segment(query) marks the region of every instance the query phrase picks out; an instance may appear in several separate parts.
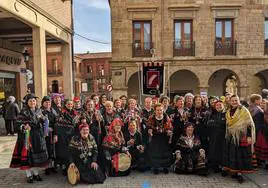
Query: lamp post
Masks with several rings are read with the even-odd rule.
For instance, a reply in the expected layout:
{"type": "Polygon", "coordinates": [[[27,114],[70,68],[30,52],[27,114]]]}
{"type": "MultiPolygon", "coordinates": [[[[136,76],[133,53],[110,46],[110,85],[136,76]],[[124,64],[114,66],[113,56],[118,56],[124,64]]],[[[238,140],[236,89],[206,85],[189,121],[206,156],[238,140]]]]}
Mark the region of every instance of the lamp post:
{"type": "Polygon", "coordinates": [[[29,59],[30,55],[27,50],[27,48],[22,54],[24,58],[24,62],[27,63],[29,62],[29,59]]]}

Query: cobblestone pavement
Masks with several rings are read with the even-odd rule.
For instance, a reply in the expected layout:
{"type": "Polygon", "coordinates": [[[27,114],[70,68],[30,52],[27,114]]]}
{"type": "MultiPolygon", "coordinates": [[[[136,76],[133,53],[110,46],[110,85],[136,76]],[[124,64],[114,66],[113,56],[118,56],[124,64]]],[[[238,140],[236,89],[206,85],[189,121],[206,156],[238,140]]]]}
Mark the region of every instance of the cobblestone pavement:
{"type": "MultiPolygon", "coordinates": [[[[252,182],[247,180],[242,184],[240,184],[235,180],[229,177],[223,178],[218,174],[216,175],[211,175],[207,177],[201,177],[193,175],[178,175],[174,174],[162,175],[154,175],[149,172],[141,173],[133,172],[130,176],[126,177],[116,177],[107,179],[104,184],[96,185],[79,184],[79,185],[75,187],[86,187],[99,188],[97,187],[114,188],[118,187],[127,188],[137,188],[142,187],[147,188],[151,187],[154,188],[175,188],[179,187],[184,188],[184,187],[188,188],[201,188],[205,187],[210,188],[220,188],[224,187],[229,188],[255,188],[259,187],[252,182]]],[[[21,171],[13,169],[2,169],[0,172],[0,177],[1,181],[0,183],[0,187],[41,187],[43,188],[58,187],[62,188],[67,187],[71,187],[68,183],[66,178],[59,174],[51,176],[46,176],[42,173],[43,180],[44,181],[32,184],[25,183],[25,174],[21,171]]]]}
{"type": "MultiPolygon", "coordinates": [[[[182,188],[186,187],[197,188],[224,188],[222,187],[231,188],[237,188],[241,187],[246,188],[254,188],[261,187],[268,188],[268,171],[260,171],[253,175],[249,175],[245,176],[245,182],[242,184],[238,184],[236,180],[229,177],[222,178],[219,174],[211,174],[207,177],[203,177],[192,175],[177,175],[171,173],[167,175],[162,174],[158,175],[154,175],[149,172],[142,173],[134,172],[126,177],[121,177],[107,178],[104,184],[94,185],[80,184],[75,187],[89,187],[96,188],[100,187],[109,188],[115,188],[119,187],[126,188],[140,188],[138,187],[147,188],[182,188]]],[[[9,169],[8,167],[13,149],[16,137],[8,136],[10,137],[0,137],[0,187],[18,187],[20,188],[31,187],[49,188],[58,187],[63,188],[68,187],[72,187],[68,183],[66,178],[60,174],[56,174],[48,176],[45,176],[43,171],[41,175],[45,181],[39,182],[34,182],[34,184],[27,184],[24,172],[16,169],[9,169]]]]}

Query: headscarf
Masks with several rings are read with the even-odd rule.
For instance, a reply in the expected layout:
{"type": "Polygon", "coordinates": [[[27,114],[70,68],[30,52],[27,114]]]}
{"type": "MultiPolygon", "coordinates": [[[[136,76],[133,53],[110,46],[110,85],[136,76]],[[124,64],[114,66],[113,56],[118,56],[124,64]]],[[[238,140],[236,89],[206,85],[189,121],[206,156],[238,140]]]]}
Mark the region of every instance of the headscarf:
{"type": "Polygon", "coordinates": [[[8,102],[13,103],[15,102],[16,98],[13,96],[9,96],[8,98],[8,102]]]}
{"type": "Polygon", "coordinates": [[[234,142],[234,144],[239,145],[239,144],[241,137],[242,136],[247,135],[247,130],[249,126],[251,129],[252,147],[252,151],[253,153],[254,146],[255,140],[256,142],[255,133],[255,125],[252,118],[250,113],[247,108],[243,106],[239,106],[236,110],[233,116],[231,118],[230,109],[227,111],[226,116],[226,122],[227,126],[226,133],[226,137],[231,137],[234,142]]]}

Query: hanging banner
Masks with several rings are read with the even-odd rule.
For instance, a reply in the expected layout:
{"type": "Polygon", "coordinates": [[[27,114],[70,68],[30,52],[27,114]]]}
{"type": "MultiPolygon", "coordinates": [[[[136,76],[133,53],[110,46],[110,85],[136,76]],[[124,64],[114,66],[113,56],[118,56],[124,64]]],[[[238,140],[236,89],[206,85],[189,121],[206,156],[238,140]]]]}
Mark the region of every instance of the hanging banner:
{"type": "Polygon", "coordinates": [[[143,86],[142,85],[143,90],[143,94],[146,95],[159,95],[163,93],[164,83],[164,64],[161,62],[146,62],[144,63],[143,64],[142,80],[143,86]]]}

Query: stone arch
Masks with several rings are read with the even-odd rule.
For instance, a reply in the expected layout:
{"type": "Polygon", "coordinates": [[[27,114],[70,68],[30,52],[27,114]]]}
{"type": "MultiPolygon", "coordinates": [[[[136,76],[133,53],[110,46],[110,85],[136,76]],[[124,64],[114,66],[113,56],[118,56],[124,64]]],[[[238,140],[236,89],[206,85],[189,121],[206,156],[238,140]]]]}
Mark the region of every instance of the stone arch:
{"type": "Polygon", "coordinates": [[[250,84],[249,82],[250,89],[250,93],[258,93],[260,94],[262,89],[267,88],[268,88],[268,69],[261,69],[263,70],[259,70],[255,72],[254,73],[253,77],[250,80],[250,84]]]}
{"type": "Polygon", "coordinates": [[[200,81],[196,73],[192,71],[187,69],[181,69],[179,70],[173,71],[169,78],[170,86],[168,89],[168,90],[170,89],[171,90],[167,92],[170,93],[171,98],[172,98],[176,95],[183,95],[188,92],[192,92],[192,93],[196,94],[200,91],[199,90],[200,81]]]}
{"type": "Polygon", "coordinates": [[[132,74],[131,75],[128,80],[127,87],[127,96],[133,96],[137,97],[138,101],[139,101],[143,100],[139,97],[142,97],[140,96],[140,92],[142,92],[141,88],[139,86],[139,72],[141,75],[141,71],[137,71],[132,74]]]}
{"type": "Polygon", "coordinates": [[[231,92],[231,93],[240,95],[240,79],[235,71],[228,69],[222,68],[224,69],[219,69],[213,72],[209,78],[208,81],[209,88],[208,89],[208,94],[211,95],[219,96],[223,95],[225,91],[231,92]]]}

